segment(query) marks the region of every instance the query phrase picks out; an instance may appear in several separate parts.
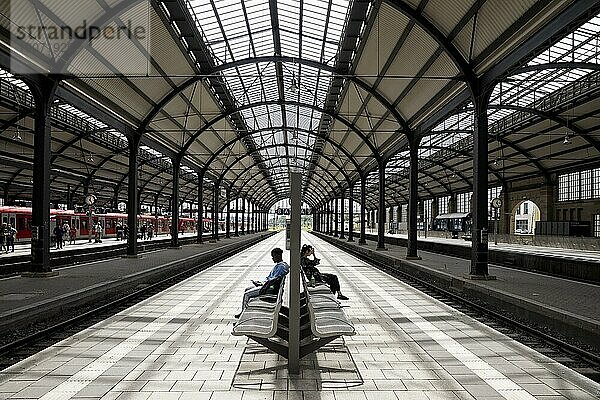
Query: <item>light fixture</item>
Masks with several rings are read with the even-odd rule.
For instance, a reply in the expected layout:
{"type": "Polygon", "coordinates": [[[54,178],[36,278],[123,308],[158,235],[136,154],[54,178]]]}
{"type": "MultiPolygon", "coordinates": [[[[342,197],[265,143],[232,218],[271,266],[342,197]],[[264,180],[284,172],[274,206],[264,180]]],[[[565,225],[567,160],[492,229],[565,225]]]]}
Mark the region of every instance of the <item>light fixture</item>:
{"type": "Polygon", "coordinates": [[[498,158],[496,158],[493,163],[494,165],[498,165],[498,158]]]}
{"type": "Polygon", "coordinates": [[[295,77],[295,73],[293,73],[291,84],[289,88],[289,91],[293,94],[297,93],[298,91],[299,90],[297,81],[295,77]]]}
{"type": "Polygon", "coordinates": [[[566,133],[564,138],[563,143],[565,145],[571,144],[571,141],[569,137],[568,133],[566,133]]]}
{"type": "Polygon", "coordinates": [[[94,159],[93,154],[90,153],[88,157],[88,162],[93,163],[94,161],[94,159]]]}
{"type": "Polygon", "coordinates": [[[292,139],[296,141],[298,140],[298,133],[297,129],[294,129],[292,132],[292,139]]]}

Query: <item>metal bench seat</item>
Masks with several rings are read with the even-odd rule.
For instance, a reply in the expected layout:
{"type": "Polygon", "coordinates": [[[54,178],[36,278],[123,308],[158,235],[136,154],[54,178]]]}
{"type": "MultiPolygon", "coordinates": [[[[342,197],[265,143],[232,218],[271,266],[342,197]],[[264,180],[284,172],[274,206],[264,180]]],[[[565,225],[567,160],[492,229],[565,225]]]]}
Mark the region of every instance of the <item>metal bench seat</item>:
{"type": "MultiPolygon", "coordinates": [[[[285,276],[280,278],[277,295],[268,294],[254,298],[249,301],[248,305],[243,311],[233,329],[232,334],[236,336],[246,336],[266,339],[275,336],[278,328],[278,319],[283,299],[285,276]]],[[[265,285],[271,284],[268,281],[265,285]]]]}
{"type": "Polygon", "coordinates": [[[355,335],[356,332],[351,322],[350,323],[342,310],[332,311],[334,310],[313,310],[313,314],[311,316],[311,328],[315,336],[320,338],[333,336],[350,335],[355,335]]]}
{"type": "Polygon", "coordinates": [[[345,335],[355,335],[356,332],[352,323],[348,320],[340,306],[340,304],[331,292],[328,294],[321,293],[317,294],[311,292],[311,287],[307,285],[307,281],[305,275],[301,272],[301,278],[304,288],[311,326],[311,331],[316,338],[333,338],[345,335]]]}

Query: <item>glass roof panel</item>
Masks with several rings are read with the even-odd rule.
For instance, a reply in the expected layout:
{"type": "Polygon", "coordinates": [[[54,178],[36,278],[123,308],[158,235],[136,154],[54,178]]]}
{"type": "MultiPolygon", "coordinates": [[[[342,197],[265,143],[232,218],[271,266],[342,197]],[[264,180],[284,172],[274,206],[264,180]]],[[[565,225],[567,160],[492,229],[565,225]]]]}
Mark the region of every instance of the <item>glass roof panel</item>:
{"type": "MultiPolygon", "coordinates": [[[[547,96],[590,74],[593,70],[570,68],[557,68],[544,70],[527,72],[512,76],[508,80],[496,85],[490,101],[491,105],[506,105],[526,107],[534,107],[547,96]]],[[[581,62],[596,63],[600,62],[600,16],[596,15],[573,33],[567,36],[530,61],[527,65],[536,65],[563,62],[581,62]]],[[[436,147],[419,156],[433,156],[443,148],[453,145],[471,136],[474,125],[472,104],[469,104],[464,111],[451,115],[432,130],[432,134],[426,137],[420,145],[436,147]]],[[[488,110],[488,117],[490,125],[517,112],[516,110],[498,108],[488,110]]],[[[403,151],[389,161],[390,170],[409,167],[403,151]]]]}

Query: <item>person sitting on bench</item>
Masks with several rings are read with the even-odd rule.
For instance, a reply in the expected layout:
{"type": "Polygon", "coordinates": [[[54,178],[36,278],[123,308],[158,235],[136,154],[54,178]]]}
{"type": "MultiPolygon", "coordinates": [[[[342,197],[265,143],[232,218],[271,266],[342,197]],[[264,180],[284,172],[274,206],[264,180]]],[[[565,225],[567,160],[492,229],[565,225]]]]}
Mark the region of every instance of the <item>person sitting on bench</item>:
{"type": "Polygon", "coordinates": [[[235,318],[239,318],[251,299],[259,296],[261,289],[263,284],[276,278],[282,276],[286,275],[289,271],[289,267],[287,263],[282,260],[283,249],[279,248],[274,248],[271,252],[272,259],[276,264],[272,269],[270,273],[266,278],[264,282],[260,281],[252,280],[254,286],[246,288],[243,296],[242,307],[242,312],[235,315],[235,318]]]}
{"type": "Polygon", "coordinates": [[[348,300],[348,297],[342,294],[338,277],[334,274],[322,273],[315,267],[320,263],[320,260],[314,256],[314,248],[310,245],[304,244],[301,249],[301,253],[300,264],[308,280],[313,276],[316,282],[322,282],[328,285],[333,294],[337,294],[337,298],[341,300],[348,300]],[[309,258],[312,254],[313,258],[309,258]]]}

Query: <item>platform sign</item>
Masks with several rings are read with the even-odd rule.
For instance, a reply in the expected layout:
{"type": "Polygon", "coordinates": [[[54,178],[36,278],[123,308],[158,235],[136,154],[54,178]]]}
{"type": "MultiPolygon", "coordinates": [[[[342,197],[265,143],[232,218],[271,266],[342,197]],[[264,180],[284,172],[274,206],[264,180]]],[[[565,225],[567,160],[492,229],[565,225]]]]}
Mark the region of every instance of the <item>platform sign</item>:
{"type": "Polygon", "coordinates": [[[291,228],[291,224],[290,220],[286,220],[286,250],[289,250],[290,248],[290,242],[291,228]]]}

